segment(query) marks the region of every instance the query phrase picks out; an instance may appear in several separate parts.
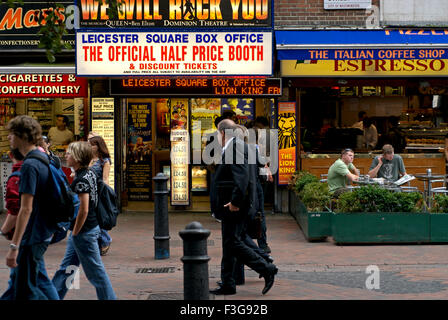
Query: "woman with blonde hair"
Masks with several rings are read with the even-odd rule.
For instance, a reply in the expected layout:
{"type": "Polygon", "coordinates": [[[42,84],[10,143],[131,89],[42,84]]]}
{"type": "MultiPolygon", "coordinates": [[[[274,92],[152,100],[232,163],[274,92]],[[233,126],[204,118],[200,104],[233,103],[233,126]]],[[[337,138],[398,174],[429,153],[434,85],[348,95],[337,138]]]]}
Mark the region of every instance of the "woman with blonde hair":
{"type": "Polygon", "coordinates": [[[98,239],[100,235],[100,229],[97,219],[95,209],[98,203],[97,176],[93,171],[88,168],[93,156],[92,148],[89,142],[78,141],[70,144],[66,153],[67,165],[75,169],[75,178],[71,186],[72,190],[78,194],[80,201],[80,206],[75,220],[71,222],[70,230],[72,231],[67,241],[67,246],[65,254],[59,269],[52,280],[58,292],[60,300],[64,298],[68,289],[67,279],[78,270],[68,270],[69,267],[82,265],[87,278],[96,289],[98,299],[103,300],[115,300],[116,297],[102,261],[98,244],[98,239]]]}

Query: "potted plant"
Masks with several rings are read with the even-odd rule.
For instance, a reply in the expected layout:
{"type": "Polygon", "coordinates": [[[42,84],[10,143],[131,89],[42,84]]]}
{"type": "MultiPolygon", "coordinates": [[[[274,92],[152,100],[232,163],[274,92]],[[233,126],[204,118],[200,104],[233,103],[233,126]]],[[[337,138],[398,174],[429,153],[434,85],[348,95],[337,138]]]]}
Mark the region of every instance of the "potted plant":
{"type": "Polygon", "coordinates": [[[448,242],[448,196],[444,194],[435,194],[432,201],[432,205],[430,211],[430,236],[431,242],[448,242]]]}
{"type": "Polygon", "coordinates": [[[306,171],[299,171],[294,174],[290,182],[290,190],[292,190],[290,200],[290,212],[294,217],[299,225],[308,241],[322,240],[331,235],[331,217],[330,210],[328,209],[331,197],[326,183],[320,183],[317,177],[306,171]]]}
{"type": "Polygon", "coordinates": [[[425,205],[422,195],[417,192],[410,193],[398,192],[394,192],[378,186],[366,186],[341,194],[337,202],[337,207],[332,218],[332,235],[336,243],[375,243],[424,242],[430,242],[429,229],[430,223],[429,214],[424,212],[425,205]]]}

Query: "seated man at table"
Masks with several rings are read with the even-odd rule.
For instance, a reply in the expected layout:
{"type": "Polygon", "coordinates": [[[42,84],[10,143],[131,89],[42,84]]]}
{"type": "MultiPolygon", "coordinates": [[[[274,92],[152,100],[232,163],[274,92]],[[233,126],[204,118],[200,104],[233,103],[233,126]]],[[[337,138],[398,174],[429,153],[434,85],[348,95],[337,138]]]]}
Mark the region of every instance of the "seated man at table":
{"type": "Polygon", "coordinates": [[[393,182],[397,181],[400,177],[406,175],[406,172],[403,160],[401,156],[394,154],[394,150],[393,145],[387,144],[382,147],[383,154],[374,158],[370,168],[368,174],[371,178],[383,178],[393,182]]]}
{"type": "Polygon", "coordinates": [[[343,150],[341,154],[341,158],[337,160],[333,163],[329,169],[327,182],[328,184],[329,190],[336,198],[342,192],[346,191],[347,181],[354,181],[358,180],[359,176],[359,171],[353,164],[354,157],[354,153],[352,149],[347,148],[343,150]]]}

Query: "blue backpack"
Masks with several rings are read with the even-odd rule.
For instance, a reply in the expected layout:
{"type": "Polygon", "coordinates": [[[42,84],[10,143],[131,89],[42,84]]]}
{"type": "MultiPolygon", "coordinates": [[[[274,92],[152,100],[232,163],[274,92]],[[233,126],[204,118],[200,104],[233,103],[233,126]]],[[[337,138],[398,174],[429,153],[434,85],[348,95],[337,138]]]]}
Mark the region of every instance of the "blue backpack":
{"type": "Polygon", "coordinates": [[[25,158],[25,160],[33,158],[39,160],[48,166],[50,170],[48,185],[48,191],[46,200],[43,206],[43,210],[42,215],[51,226],[58,225],[64,228],[68,226],[71,221],[76,218],[80,203],[78,195],[72,191],[65,174],[61,167],[59,159],[55,159],[42,152],[34,152],[25,158]]]}

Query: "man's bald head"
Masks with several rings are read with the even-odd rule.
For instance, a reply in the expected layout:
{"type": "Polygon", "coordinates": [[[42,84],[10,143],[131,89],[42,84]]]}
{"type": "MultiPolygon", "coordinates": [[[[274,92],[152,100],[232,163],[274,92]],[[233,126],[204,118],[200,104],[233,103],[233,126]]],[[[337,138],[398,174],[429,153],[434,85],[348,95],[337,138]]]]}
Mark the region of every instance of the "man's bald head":
{"type": "Polygon", "coordinates": [[[225,119],[221,121],[220,121],[218,125],[218,131],[222,132],[223,131],[228,130],[232,130],[236,129],[236,125],[234,121],[230,119],[225,119]]]}

